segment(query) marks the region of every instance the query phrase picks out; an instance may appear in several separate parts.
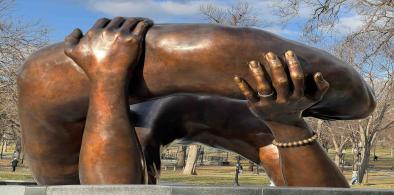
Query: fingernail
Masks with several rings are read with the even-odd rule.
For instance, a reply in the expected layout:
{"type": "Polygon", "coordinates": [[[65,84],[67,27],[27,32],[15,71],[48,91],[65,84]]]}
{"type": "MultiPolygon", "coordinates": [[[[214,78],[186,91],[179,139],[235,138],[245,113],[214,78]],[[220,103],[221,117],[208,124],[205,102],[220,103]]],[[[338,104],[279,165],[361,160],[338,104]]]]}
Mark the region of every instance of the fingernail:
{"type": "Polygon", "coordinates": [[[270,52],[266,54],[266,57],[270,60],[275,60],[276,58],[275,54],[274,54],[271,52],[270,52]]]}
{"type": "Polygon", "coordinates": [[[250,61],[249,64],[249,66],[253,68],[257,68],[257,64],[259,64],[255,61],[250,61]]]}
{"type": "Polygon", "coordinates": [[[288,50],[285,54],[286,57],[288,58],[295,57],[295,55],[293,51],[292,50],[288,50]]]}
{"type": "Polygon", "coordinates": [[[241,83],[241,81],[240,77],[236,76],[235,75],[234,80],[239,83],[240,81],[241,83]]]}
{"type": "Polygon", "coordinates": [[[316,72],[316,77],[319,82],[325,81],[324,80],[323,76],[319,71],[317,74],[316,72]]]}

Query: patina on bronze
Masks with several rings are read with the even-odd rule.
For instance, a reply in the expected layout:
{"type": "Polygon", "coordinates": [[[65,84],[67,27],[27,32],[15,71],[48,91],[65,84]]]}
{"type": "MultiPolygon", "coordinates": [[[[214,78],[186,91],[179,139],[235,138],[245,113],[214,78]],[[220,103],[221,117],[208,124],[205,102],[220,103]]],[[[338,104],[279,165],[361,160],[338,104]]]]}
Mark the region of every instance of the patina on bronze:
{"type": "MultiPolygon", "coordinates": [[[[285,40],[266,32],[255,29],[239,28],[211,25],[156,25],[148,31],[145,41],[144,59],[132,74],[129,97],[132,103],[174,93],[207,93],[237,98],[241,97],[236,87],[232,82],[232,76],[238,75],[247,79],[252,79],[245,67],[250,60],[262,60],[262,54],[271,51],[280,54],[291,48],[300,57],[302,69],[305,76],[306,94],[316,89],[312,75],[316,72],[320,71],[331,85],[329,90],[322,100],[303,113],[305,115],[311,115],[322,118],[336,118],[341,119],[358,118],[368,115],[373,109],[375,104],[371,91],[354,69],[332,56],[320,50],[315,49],[293,42],[285,40]]],[[[18,85],[20,94],[19,109],[23,133],[26,155],[36,179],[40,184],[70,184],[79,182],[78,169],[79,154],[84,126],[88,108],[90,86],[88,78],[82,69],[69,58],[64,55],[64,45],[60,43],[43,49],[31,56],[25,64],[18,77],[18,85]]],[[[187,136],[176,132],[172,135],[163,136],[166,138],[187,136]]],[[[217,122],[225,122],[218,117],[217,122]]],[[[128,50],[123,50],[126,56],[128,50]]],[[[241,116],[238,120],[245,120],[241,116]]]]}

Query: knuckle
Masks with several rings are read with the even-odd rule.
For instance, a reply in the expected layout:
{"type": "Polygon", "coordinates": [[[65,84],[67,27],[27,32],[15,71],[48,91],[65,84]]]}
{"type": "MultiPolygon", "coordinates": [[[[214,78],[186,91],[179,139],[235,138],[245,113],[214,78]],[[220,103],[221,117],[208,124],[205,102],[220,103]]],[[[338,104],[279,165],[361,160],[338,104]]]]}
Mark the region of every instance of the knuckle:
{"type": "Polygon", "coordinates": [[[244,96],[249,99],[250,99],[254,96],[253,95],[251,92],[247,91],[243,91],[244,96]]]}
{"type": "Polygon", "coordinates": [[[113,36],[121,38],[123,37],[123,33],[120,31],[116,31],[112,33],[113,36]]]}
{"type": "MultiPolygon", "coordinates": [[[[101,35],[105,37],[105,36],[109,36],[113,35],[113,32],[111,31],[112,30],[106,29],[102,31],[101,30],[101,35]]],[[[95,33],[91,35],[97,34],[95,33]]]]}
{"type": "Polygon", "coordinates": [[[304,97],[304,91],[302,90],[296,90],[294,93],[295,96],[300,98],[304,97]]]}
{"type": "Polygon", "coordinates": [[[292,96],[293,99],[296,100],[301,99],[303,96],[304,95],[299,92],[301,91],[296,91],[298,92],[294,92],[294,94],[292,96]]]}
{"type": "Polygon", "coordinates": [[[133,38],[136,40],[141,40],[143,36],[141,35],[143,34],[140,33],[133,35],[133,38]]]}
{"type": "Polygon", "coordinates": [[[140,22],[143,27],[144,27],[148,26],[148,22],[144,20],[143,20],[140,22]]]}
{"type": "Polygon", "coordinates": [[[90,29],[86,34],[86,36],[92,37],[93,35],[97,33],[97,31],[93,29],[90,29]]]}
{"type": "Polygon", "coordinates": [[[144,22],[146,25],[147,26],[153,25],[153,21],[149,19],[145,18],[144,19],[143,18],[144,22]]]}
{"type": "Polygon", "coordinates": [[[266,54],[266,58],[270,59],[268,60],[273,60],[277,59],[277,57],[273,52],[269,52],[266,54]]]}
{"type": "Polygon", "coordinates": [[[246,92],[247,90],[247,88],[244,83],[239,83],[239,87],[241,90],[246,92]]]}
{"type": "Polygon", "coordinates": [[[301,80],[304,79],[304,75],[300,73],[291,73],[290,75],[293,79],[297,80],[301,80]]]}
{"type": "Polygon", "coordinates": [[[288,84],[288,80],[285,78],[280,78],[275,81],[276,85],[280,86],[281,87],[289,85],[288,84]]]}
{"type": "Polygon", "coordinates": [[[109,19],[105,17],[103,17],[99,19],[98,18],[97,22],[102,22],[109,21],[109,19]]]}
{"type": "Polygon", "coordinates": [[[271,60],[270,63],[271,68],[276,69],[282,69],[283,67],[280,61],[278,60],[271,60]]]}
{"type": "Polygon", "coordinates": [[[270,106],[270,102],[268,101],[258,101],[260,102],[256,102],[255,105],[260,108],[270,107],[268,106],[270,106]]]}
{"type": "Polygon", "coordinates": [[[65,44],[66,44],[71,41],[72,37],[71,39],[71,35],[69,35],[65,37],[64,40],[65,44]]]}
{"type": "Polygon", "coordinates": [[[292,50],[288,50],[285,55],[292,56],[296,55],[295,54],[292,50]]]}
{"type": "Polygon", "coordinates": [[[128,22],[126,23],[130,22],[131,23],[136,21],[137,19],[138,21],[138,18],[134,18],[130,17],[132,18],[127,18],[125,19],[125,23],[128,22]]]}
{"type": "Polygon", "coordinates": [[[299,62],[295,59],[293,58],[287,58],[287,61],[290,67],[292,68],[296,68],[300,66],[299,62]]]}
{"type": "Polygon", "coordinates": [[[266,93],[271,91],[271,88],[267,86],[263,85],[259,85],[258,88],[259,91],[263,93],[266,93]]]}
{"type": "Polygon", "coordinates": [[[124,17],[118,16],[115,17],[111,20],[119,20],[124,19],[124,17]]]}
{"type": "Polygon", "coordinates": [[[130,35],[132,36],[127,36],[127,38],[125,40],[130,43],[135,43],[139,42],[140,38],[139,40],[138,36],[134,35],[130,35]]]}
{"type": "Polygon", "coordinates": [[[285,98],[277,98],[276,103],[279,104],[283,104],[281,105],[286,104],[288,103],[288,100],[285,98]]]}
{"type": "Polygon", "coordinates": [[[73,52],[73,48],[65,48],[64,50],[65,54],[69,55],[68,56],[72,54],[73,52]]]}
{"type": "Polygon", "coordinates": [[[261,69],[262,68],[256,67],[250,67],[250,69],[255,76],[256,77],[262,77],[263,73],[261,69]]]}

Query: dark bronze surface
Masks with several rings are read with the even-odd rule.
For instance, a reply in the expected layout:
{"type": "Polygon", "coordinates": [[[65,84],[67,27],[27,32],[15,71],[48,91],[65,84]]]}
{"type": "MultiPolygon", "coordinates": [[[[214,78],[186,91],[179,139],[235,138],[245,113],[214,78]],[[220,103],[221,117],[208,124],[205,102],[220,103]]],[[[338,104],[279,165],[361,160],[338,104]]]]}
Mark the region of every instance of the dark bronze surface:
{"type": "MultiPolygon", "coordinates": [[[[299,56],[306,79],[306,89],[315,89],[312,74],[320,70],[330,85],[330,89],[321,101],[304,112],[304,114],[322,118],[347,119],[367,116],[374,108],[374,99],[367,85],[352,67],[323,51],[280,38],[272,34],[257,29],[237,28],[213,25],[156,25],[147,32],[143,61],[132,74],[129,99],[132,104],[153,98],[178,93],[211,94],[243,99],[232,79],[236,75],[252,80],[248,73],[247,64],[250,60],[263,60],[262,54],[271,51],[281,55],[290,48],[299,56]]],[[[65,56],[63,42],[40,50],[29,58],[18,76],[19,100],[19,109],[26,155],[35,178],[41,184],[66,184],[79,183],[78,168],[79,155],[89,102],[89,81],[83,70],[69,58],[65,56]]],[[[189,102],[174,106],[170,102],[177,102],[177,97],[173,97],[161,99],[158,104],[163,105],[170,104],[169,108],[152,107],[154,115],[147,115],[152,130],[137,130],[145,151],[150,147],[156,147],[177,138],[185,137],[211,145],[218,145],[237,152],[258,162],[259,149],[269,144],[272,139],[268,129],[248,112],[245,102],[212,97],[212,99],[194,95],[188,95],[180,102],[189,102]],[[171,125],[178,126],[180,130],[164,130],[171,125]],[[215,107],[219,110],[216,116],[208,116],[215,107]],[[146,144],[144,140],[151,140],[148,142],[160,142],[152,145],[146,144]],[[240,142],[233,141],[234,137],[239,135],[240,142]],[[170,119],[171,116],[179,116],[179,120],[170,119]],[[181,107],[185,109],[178,112],[172,111],[181,107]],[[149,117],[158,115],[163,117],[149,119],[149,117]],[[214,142],[212,135],[219,134],[214,142]],[[154,139],[148,139],[154,135],[160,135],[154,139]],[[242,134],[250,128],[251,133],[242,134]],[[206,135],[198,133],[208,131],[206,135]],[[167,122],[160,125],[161,120],[167,122]],[[246,144],[239,148],[240,143],[246,144]],[[240,112],[237,107],[243,107],[240,112]],[[161,115],[164,111],[169,114],[161,115]],[[236,116],[235,120],[228,120],[236,116]],[[217,103],[210,105],[212,101],[217,103]]],[[[160,151],[152,148],[151,152],[156,155],[160,151]]],[[[146,153],[147,159],[155,157],[146,153]]],[[[144,107],[137,112],[143,113],[144,107]]]]}
{"type": "Polygon", "coordinates": [[[136,123],[136,130],[144,150],[150,176],[157,175],[154,167],[160,167],[160,146],[166,145],[177,139],[183,139],[187,143],[193,141],[202,143],[207,145],[232,151],[240,154],[256,163],[261,163],[272,180],[278,185],[283,183],[279,169],[279,162],[276,147],[271,145],[273,137],[267,126],[251,114],[245,105],[245,101],[216,96],[201,96],[190,94],[179,94],[137,104],[131,106],[132,116],[136,123]],[[260,155],[259,151],[264,151],[260,155]]]}
{"type": "Polygon", "coordinates": [[[334,187],[349,187],[348,183],[337,166],[332,161],[317,141],[313,141],[313,131],[304,120],[302,114],[304,111],[321,100],[325,95],[330,87],[330,83],[326,81],[321,73],[317,72],[313,74],[313,78],[316,88],[306,93],[309,87],[304,85],[305,80],[305,76],[301,69],[299,60],[293,51],[290,50],[285,53],[285,59],[282,63],[274,53],[270,52],[265,55],[266,63],[269,68],[262,68],[258,62],[250,62],[249,67],[256,83],[256,87],[252,87],[246,79],[236,76],[234,80],[244,95],[248,100],[248,106],[253,115],[261,120],[268,126],[274,137],[276,143],[280,142],[284,144],[278,145],[280,160],[281,173],[285,186],[334,187]],[[289,71],[289,76],[285,73],[289,71]]]}

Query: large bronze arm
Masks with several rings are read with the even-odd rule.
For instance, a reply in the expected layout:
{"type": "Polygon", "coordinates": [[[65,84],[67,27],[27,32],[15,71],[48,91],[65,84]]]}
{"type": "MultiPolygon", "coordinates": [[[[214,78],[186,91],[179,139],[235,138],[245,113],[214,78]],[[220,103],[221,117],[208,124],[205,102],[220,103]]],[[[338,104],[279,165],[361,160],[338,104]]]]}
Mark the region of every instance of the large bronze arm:
{"type": "MultiPolygon", "coordinates": [[[[164,25],[156,25],[149,30],[146,38],[144,63],[139,66],[139,75],[133,78],[132,87],[134,92],[130,96],[133,102],[137,102],[174,93],[194,93],[213,94],[242,99],[241,94],[233,83],[233,76],[237,75],[250,80],[246,63],[257,58],[262,59],[262,54],[271,51],[278,54],[282,54],[286,51],[291,49],[296,53],[302,62],[302,67],[307,78],[306,85],[313,85],[313,80],[308,80],[314,72],[320,71],[331,85],[330,89],[322,101],[307,110],[304,114],[321,118],[338,119],[351,119],[365,117],[374,109],[375,105],[373,94],[366,83],[354,68],[324,51],[282,38],[262,30],[249,28],[237,28],[224,26],[203,24],[168,24],[164,25]]],[[[59,43],[40,50],[28,60],[20,76],[28,80],[36,74],[46,75],[51,71],[50,75],[57,74],[75,72],[75,74],[84,74],[83,71],[74,71],[79,67],[63,53],[63,44],[59,43]],[[56,73],[48,66],[56,66],[56,73]]],[[[78,83],[70,81],[70,76],[67,78],[57,79],[60,84],[70,90],[69,85],[86,84],[87,79],[78,80],[78,83]]],[[[88,94],[74,94],[73,98],[86,97],[88,94]]]]}

